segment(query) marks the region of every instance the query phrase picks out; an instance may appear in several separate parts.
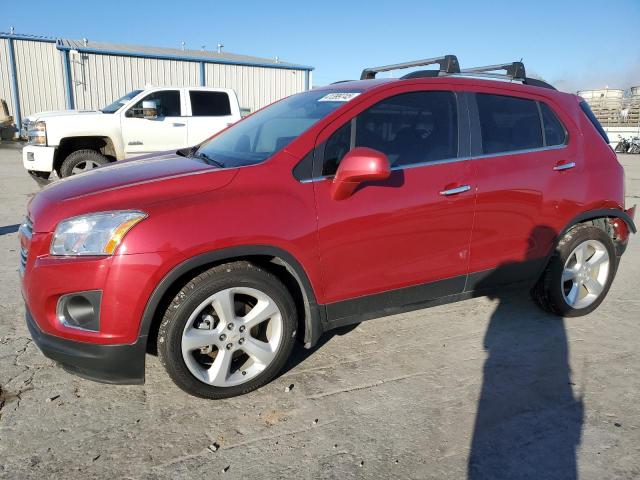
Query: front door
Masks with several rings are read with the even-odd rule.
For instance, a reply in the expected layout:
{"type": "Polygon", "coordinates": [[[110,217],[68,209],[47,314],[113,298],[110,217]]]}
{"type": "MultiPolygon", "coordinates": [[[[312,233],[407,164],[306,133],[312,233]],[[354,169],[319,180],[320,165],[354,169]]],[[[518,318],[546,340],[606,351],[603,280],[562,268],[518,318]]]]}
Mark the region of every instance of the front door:
{"type": "Polygon", "coordinates": [[[122,131],[126,156],[130,156],[153,152],[179,149],[187,146],[187,119],[182,114],[181,90],[175,90],[163,90],[150,93],[127,110],[122,118],[122,131]],[[149,101],[154,103],[157,113],[156,119],[143,118],[144,112],[143,105],[150,105],[149,101]]]}
{"type": "Polygon", "coordinates": [[[328,138],[316,147],[316,161],[321,161],[323,179],[315,182],[315,192],[318,215],[319,249],[323,278],[323,294],[330,322],[349,323],[343,319],[372,311],[388,311],[431,299],[461,292],[465,284],[475,196],[470,161],[458,159],[463,156],[459,145],[464,143],[465,135],[459,135],[459,123],[466,125],[466,110],[459,108],[455,93],[448,91],[413,91],[392,96],[372,104],[352,118],[341,118],[328,128],[334,130],[328,138]],[[372,148],[387,154],[392,170],[390,178],[385,181],[361,185],[351,197],[337,201],[332,199],[330,193],[332,178],[343,156],[357,145],[372,148]]]}

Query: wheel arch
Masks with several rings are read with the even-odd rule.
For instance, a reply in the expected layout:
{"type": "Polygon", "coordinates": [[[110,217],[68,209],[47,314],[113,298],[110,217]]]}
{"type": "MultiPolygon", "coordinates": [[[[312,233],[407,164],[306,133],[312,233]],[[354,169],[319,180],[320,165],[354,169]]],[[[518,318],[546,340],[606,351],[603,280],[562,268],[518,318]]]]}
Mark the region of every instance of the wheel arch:
{"type": "Polygon", "coordinates": [[[117,154],[116,147],[113,140],[108,136],[91,135],[93,136],[75,136],[65,137],[61,139],[55,153],[54,160],[54,169],[59,175],[61,165],[70,154],[78,150],[89,149],[94,150],[105,156],[111,161],[117,160],[117,154]]]}
{"type": "MultiPolygon", "coordinates": [[[[619,218],[625,222],[630,232],[635,234],[637,230],[633,219],[622,209],[610,208],[589,210],[581,213],[572,218],[558,234],[541,267],[535,278],[539,279],[545,271],[556,249],[557,245],[560,240],[570,229],[579,224],[600,219],[619,218]]],[[[616,250],[621,255],[626,245],[619,247],[616,243],[616,250]]],[[[611,240],[615,242],[614,238],[611,240]]],[[[595,222],[594,225],[598,226],[595,222]]]]}
{"type": "Polygon", "coordinates": [[[299,261],[290,253],[280,248],[267,245],[233,247],[202,253],[183,261],[166,274],[156,287],[147,302],[141,321],[138,338],[150,346],[154,344],[162,314],[177,292],[190,278],[213,266],[234,261],[249,261],[275,274],[284,283],[294,298],[299,316],[299,325],[302,329],[302,336],[306,348],[314,347],[324,330],[324,311],[318,304],[309,278],[299,261]]]}

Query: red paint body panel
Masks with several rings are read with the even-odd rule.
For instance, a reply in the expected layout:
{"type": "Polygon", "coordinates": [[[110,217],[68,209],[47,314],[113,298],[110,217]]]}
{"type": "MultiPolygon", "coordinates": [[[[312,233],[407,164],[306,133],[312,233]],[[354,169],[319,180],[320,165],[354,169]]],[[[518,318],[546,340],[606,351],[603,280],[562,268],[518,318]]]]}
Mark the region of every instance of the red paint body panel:
{"type": "Polygon", "coordinates": [[[20,238],[29,253],[23,280],[23,296],[39,327],[46,333],[69,339],[100,344],[129,344],[137,340],[142,314],[157,284],[177,265],[200,254],[238,246],[267,245],[287,251],[302,266],[319,305],[486,270],[508,262],[544,256],[552,246],[550,237],[528,242],[533,227],[544,224],[559,233],[576,214],[599,208],[624,208],[622,166],[579,109],[576,97],[547,89],[473,79],[442,77],[421,79],[356,82],[331,86],[335,90],[365,90],[354,100],[337,109],[264,163],[235,169],[218,169],[196,160],[166,154],[121,163],[62,181],[42,190],[28,206],[34,229],[33,239],[20,238]],[[331,199],[331,178],[304,184],[291,175],[296,164],[347,120],[378,101],[396,94],[419,90],[444,90],[503,93],[546,101],[569,129],[569,144],[563,148],[419,166],[392,171],[388,179],[359,186],[351,196],[342,200],[331,199]],[[149,215],[129,232],[112,257],[59,258],[48,255],[52,234],[60,220],[81,214],[116,209],[137,209],[149,215]],[[93,289],[103,290],[100,333],[66,328],[55,319],[56,302],[62,294],[93,289]],[[471,190],[449,198],[439,194],[442,190],[469,184],[471,190]],[[563,161],[576,161],[576,168],[559,173],[552,168],[563,161]]]}

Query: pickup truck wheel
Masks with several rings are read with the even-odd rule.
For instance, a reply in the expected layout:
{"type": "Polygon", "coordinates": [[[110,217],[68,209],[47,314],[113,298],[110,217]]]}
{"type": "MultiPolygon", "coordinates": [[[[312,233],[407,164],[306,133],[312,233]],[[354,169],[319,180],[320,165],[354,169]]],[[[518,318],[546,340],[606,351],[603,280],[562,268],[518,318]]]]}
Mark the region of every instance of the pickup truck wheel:
{"type": "Polygon", "coordinates": [[[248,262],[235,262],[214,267],[197,276],[178,292],[164,314],[158,333],[158,351],[161,362],[172,379],[181,389],[195,396],[212,399],[227,398],[247,393],[264,385],[274,378],[284,365],[293,347],[297,323],[297,316],[294,301],[284,285],[272,274],[248,262]]]}
{"type": "Polygon", "coordinates": [[[605,298],[615,276],[617,265],[617,258],[612,240],[602,229],[586,224],[581,224],[568,231],[561,239],[545,271],[532,292],[534,300],[545,310],[560,316],[573,317],[585,315],[596,309],[605,298]]]}
{"type": "Polygon", "coordinates": [[[85,149],[76,151],[67,156],[63,162],[60,169],[60,176],[63,178],[84,172],[108,163],[110,162],[105,156],[94,150],[85,149]]]}

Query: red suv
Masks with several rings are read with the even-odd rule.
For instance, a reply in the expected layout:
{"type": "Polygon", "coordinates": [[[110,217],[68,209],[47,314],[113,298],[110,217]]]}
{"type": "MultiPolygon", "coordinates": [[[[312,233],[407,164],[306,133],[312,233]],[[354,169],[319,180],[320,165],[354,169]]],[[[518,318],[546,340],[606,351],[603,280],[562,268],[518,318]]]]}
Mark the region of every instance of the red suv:
{"type": "Polygon", "coordinates": [[[435,59],[364,70],[361,81],[342,82],[292,96],[257,112],[193,149],[138,158],[62,180],[42,190],[29,204],[27,219],[20,229],[22,288],[31,336],[44,353],[70,371],[87,378],[112,383],[143,383],[146,352],[156,350],[171,379],[187,393],[219,399],[245,393],[268,383],[284,365],[297,337],[310,349],[326,330],[371,318],[464,299],[515,286],[530,288],[541,307],[560,316],[580,316],[595,310],[607,293],[633,226],[634,209],[624,210],[624,172],[592,112],[580,98],[526,77],[521,63],[460,71],[454,55],[435,59]],[[399,79],[374,79],[378,71],[438,63],[441,69],[415,71],[399,79]],[[487,73],[499,67],[507,70],[507,76],[487,73]]]}

